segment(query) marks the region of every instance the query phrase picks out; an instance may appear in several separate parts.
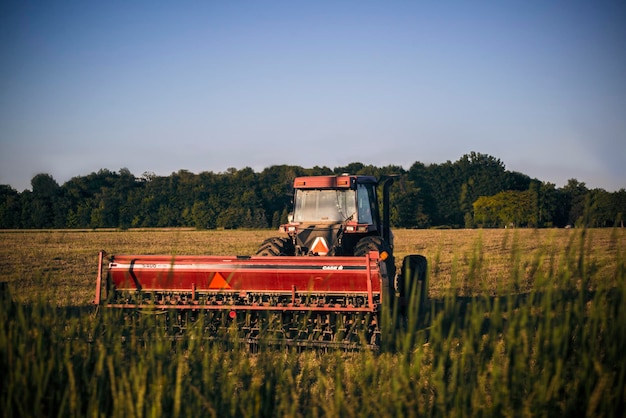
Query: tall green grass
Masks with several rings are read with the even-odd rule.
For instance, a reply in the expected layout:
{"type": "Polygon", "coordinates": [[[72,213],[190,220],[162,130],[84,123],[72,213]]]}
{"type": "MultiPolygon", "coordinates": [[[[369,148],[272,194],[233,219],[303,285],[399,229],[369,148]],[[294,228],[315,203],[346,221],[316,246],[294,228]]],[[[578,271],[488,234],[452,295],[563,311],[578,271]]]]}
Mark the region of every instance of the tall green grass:
{"type": "Polygon", "coordinates": [[[618,242],[612,279],[605,284],[593,279],[597,271],[585,231],[573,237],[562,254],[538,253],[531,265],[519,263],[519,251],[514,247],[510,254],[511,268],[499,293],[459,297],[465,283],[482,279],[483,243],[478,239],[469,256],[473,264],[470,275],[456,278],[444,297],[427,301],[426,306],[411,306],[402,327],[384,334],[387,340],[381,352],[312,351],[260,346],[256,352],[228,340],[216,342],[204,339],[200,325],[190,327],[179,340],[161,338],[160,317],[147,315],[138,321],[126,321],[119,311],[55,308],[43,300],[26,304],[12,302],[5,291],[0,309],[0,409],[2,416],[173,416],[314,416],[624,416],[626,412],[626,309],[626,265],[622,243],[618,242]],[[531,291],[519,291],[531,283],[531,291]]]}

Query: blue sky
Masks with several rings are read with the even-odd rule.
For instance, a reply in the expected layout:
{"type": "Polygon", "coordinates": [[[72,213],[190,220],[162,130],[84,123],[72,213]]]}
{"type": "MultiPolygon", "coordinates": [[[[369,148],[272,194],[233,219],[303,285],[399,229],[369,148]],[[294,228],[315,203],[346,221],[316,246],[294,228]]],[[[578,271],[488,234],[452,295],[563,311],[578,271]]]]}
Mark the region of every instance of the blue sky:
{"type": "Polygon", "coordinates": [[[409,168],[414,162],[443,163],[473,151],[498,157],[508,168],[563,187],[570,178],[611,191],[626,187],[626,3],[622,1],[314,1],[29,1],[5,0],[0,3],[0,182],[24,191],[36,173],[50,173],[59,183],[105,168],[115,171],[125,167],[138,176],[147,171],[166,176],[178,170],[223,172],[230,167],[260,170],[275,164],[337,167],[354,161],[381,166],[392,164],[409,168]]]}

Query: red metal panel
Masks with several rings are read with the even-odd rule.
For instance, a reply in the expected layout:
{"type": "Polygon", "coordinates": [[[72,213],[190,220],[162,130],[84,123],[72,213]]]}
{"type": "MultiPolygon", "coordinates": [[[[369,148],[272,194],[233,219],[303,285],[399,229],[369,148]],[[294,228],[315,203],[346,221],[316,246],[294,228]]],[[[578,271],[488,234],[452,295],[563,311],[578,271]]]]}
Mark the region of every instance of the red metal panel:
{"type": "Polygon", "coordinates": [[[351,188],[354,182],[363,183],[377,184],[376,178],[372,176],[342,175],[334,176],[336,175],[331,175],[327,176],[317,176],[299,177],[294,179],[294,189],[334,189],[351,188]]]}
{"type": "Polygon", "coordinates": [[[247,258],[212,256],[145,256],[122,255],[114,257],[109,266],[109,277],[117,290],[170,291],[191,291],[195,293],[227,291],[286,293],[291,294],[294,290],[300,292],[345,293],[379,293],[381,286],[380,273],[376,259],[365,257],[253,257],[247,258]]]}
{"type": "Polygon", "coordinates": [[[299,189],[326,188],[330,189],[341,188],[349,188],[351,184],[350,180],[351,176],[313,176],[309,177],[299,177],[294,180],[294,188],[299,189]]]}
{"type": "Polygon", "coordinates": [[[99,252],[98,263],[98,270],[96,282],[96,292],[94,302],[94,304],[99,305],[101,302],[102,279],[103,264],[103,261],[105,254],[104,250],[99,252]]]}

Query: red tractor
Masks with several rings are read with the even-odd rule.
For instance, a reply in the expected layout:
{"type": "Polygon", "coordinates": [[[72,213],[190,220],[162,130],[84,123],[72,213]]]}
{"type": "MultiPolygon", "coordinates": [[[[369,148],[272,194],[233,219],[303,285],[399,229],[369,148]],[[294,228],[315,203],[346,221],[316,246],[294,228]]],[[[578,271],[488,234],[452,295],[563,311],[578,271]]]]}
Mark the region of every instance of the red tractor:
{"type": "Polygon", "coordinates": [[[263,242],[257,251],[257,255],[266,256],[363,256],[372,251],[377,251],[388,267],[388,273],[392,274],[395,270],[393,251],[393,238],[389,226],[389,186],[393,181],[393,177],[387,177],[381,180],[383,188],[383,205],[382,218],[377,195],[377,187],[379,183],[375,177],[369,176],[342,175],[332,176],[299,177],[294,180],[293,212],[289,216],[289,223],[279,227],[284,236],[270,238],[263,242]]]}

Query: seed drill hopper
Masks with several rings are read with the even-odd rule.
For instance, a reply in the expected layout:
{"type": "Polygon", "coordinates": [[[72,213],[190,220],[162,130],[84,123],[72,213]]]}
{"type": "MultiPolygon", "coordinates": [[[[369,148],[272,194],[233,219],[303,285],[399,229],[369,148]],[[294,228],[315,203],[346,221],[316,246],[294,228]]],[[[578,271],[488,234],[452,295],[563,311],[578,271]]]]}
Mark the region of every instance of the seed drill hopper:
{"type": "Polygon", "coordinates": [[[95,304],[135,312],[162,312],[172,318],[171,322],[180,332],[190,320],[197,322],[202,319],[207,336],[216,337],[234,329],[239,337],[250,342],[266,339],[287,344],[321,346],[379,346],[381,338],[381,315],[393,311],[400,315],[406,315],[411,301],[422,303],[426,295],[426,259],[419,255],[406,255],[397,274],[393,252],[393,239],[389,226],[389,185],[394,181],[392,176],[377,181],[373,176],[342,176],[297,177],[294,182],[294,209],[287,224],[280,226],[281,235],[264,241],[254,256],[109,255],[100,251],[95,304]],[[379,183],[383,190],[381,217],[377,193],[379,183]]]}

